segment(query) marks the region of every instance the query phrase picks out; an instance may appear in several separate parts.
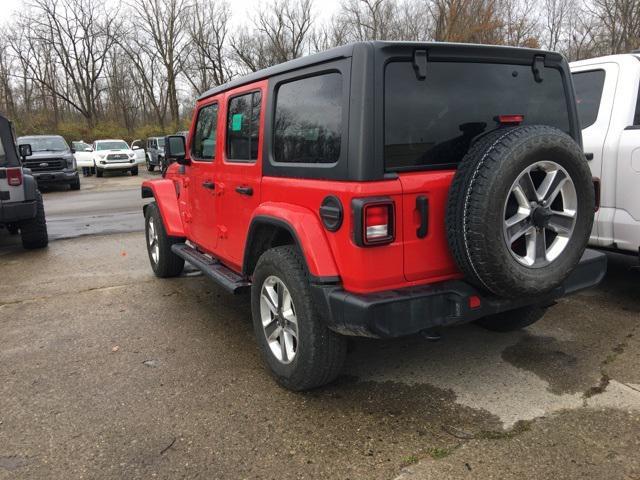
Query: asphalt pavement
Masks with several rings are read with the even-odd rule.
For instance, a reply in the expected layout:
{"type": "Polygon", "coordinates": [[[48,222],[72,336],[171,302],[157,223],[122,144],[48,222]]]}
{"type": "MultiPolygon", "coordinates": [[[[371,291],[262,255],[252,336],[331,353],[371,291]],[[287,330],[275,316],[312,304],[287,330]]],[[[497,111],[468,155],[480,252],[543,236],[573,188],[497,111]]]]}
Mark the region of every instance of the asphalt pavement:
{"type": "Polygon", "coordinates": [[[248,298],[231,296],[190,268],[179,278],[164,280],[153,277],[145,250],[139,186],[142,178],[158,176],[143,172],[140,177],[84,178],[81,192],[53,191],[43,194],[52,241],[45,251],[22,251],[16,236],[0,239],[0,479],[136,478],[277,479],[510,479],[640,479],[640,302],[636,259],[611,254],[608,276],[600,287],[560,300],[539,323],[521,332],[493,334],[470,324],[444,331],[443,340],[432,344],[418,336],[390,341],[353,339],[343,373],[333,384],[309,393],[291,393],[278,387],[263,368],[253,336],[248,298]]]}

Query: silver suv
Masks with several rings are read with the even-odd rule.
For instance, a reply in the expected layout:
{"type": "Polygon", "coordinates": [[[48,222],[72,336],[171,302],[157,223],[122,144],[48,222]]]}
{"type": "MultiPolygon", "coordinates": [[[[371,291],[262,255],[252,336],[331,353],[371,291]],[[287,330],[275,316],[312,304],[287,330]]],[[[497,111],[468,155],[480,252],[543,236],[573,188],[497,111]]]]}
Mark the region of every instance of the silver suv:
{"type": "MultiPolygon", "coordinates": [[[[16,151],[13,133],[9,120],[0,115],[0,229],[4,228],[14,235],[20,233],[23,246],[28,249],[43,248],[48,244],[48,237],[43,202],[41,194],[37,188],[36,180],[29,169],[23,167],[16,151]]],[[[23,159],[32,155],[31,145],[23,143],[20,147],[20,155],[23,159]]]]}
{"type": "Polygon", "coordinates": [[[146,163],[148,171],[153,172],[156,166],[160,169],[162,168],[162,164],[164,157],[164,137],[151,137],[147,139],[146,154],[146,163]]]}

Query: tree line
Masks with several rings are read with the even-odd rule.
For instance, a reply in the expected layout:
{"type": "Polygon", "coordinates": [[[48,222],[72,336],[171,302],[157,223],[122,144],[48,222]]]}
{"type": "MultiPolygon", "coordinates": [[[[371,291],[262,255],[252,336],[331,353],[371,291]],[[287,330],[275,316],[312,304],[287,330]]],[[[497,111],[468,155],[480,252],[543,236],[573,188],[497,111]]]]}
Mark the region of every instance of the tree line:
{"type": "Polygon", "coordinates": [[[195,97],[210,88],[225,83],[236,76],[349,42],[380,39],[464,42],[543,48],[562,52],[570,60],[631,51],[640,46],[640,1],[634,0],[344,0],[328,19],[320,21],[314,0],[277,0],[257,6],[245,19],[233,18],[230,4],[225,0],[129,0],[116,8],[99,0],[27,0],[25,8],[11,17],[0,30],[0,111],[14,119],[20,133],[60,132],[68,138],[141,137],[183,129],[188,124],[195,97]]]}

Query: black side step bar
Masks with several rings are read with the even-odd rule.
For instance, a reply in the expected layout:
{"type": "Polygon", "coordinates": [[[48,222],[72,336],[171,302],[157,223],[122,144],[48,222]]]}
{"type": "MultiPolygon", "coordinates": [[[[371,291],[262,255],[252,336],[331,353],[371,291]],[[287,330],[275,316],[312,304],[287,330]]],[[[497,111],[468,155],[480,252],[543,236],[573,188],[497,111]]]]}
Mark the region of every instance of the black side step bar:
{"type": "Polygon", "coordinates": [[[249,289],[251,282],[247,279],[239,275],[216,260],[211,258],[192,247],[183,243],[172,245],[171,249],[176,254],[200,270],[208,277],[216,282],[229,292],[235,294],[244,293],[249,289]]]}

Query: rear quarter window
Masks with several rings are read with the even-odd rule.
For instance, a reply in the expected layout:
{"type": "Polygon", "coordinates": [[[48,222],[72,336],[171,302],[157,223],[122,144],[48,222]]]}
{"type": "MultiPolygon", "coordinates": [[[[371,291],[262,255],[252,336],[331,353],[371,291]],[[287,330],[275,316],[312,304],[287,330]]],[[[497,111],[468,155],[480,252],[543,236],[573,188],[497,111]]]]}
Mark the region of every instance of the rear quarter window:
{"type": "Polygon", "coordinates": [[[572,77],[576,99],[578,114],[580,120],[581,128],[584,129],[592,125],[596,122],[601,101],[605,77],[605,70],[593,70],[573,73],[572,77]]]}
{"type": "Polygon", "coordinates": [[[530,65],[514,65],[461,62],[428,62],[426,79],[418,80],[411,61],[390,62],[385,68],[384,103],[384,147],[385,169],[390,170],[401,170],[427,168],[453,168],[467,152],[473,138],[498,127],[497,115],[516,114],[524,115],[524,124],[546,124],[570,134],[570,123],[563,79],[559,70],[546,67],[542,82],[536,82],[530,65]]]}
{"type": "Polygon", "coordinates": [[[342,122],[343,82],[341,73],[333,72],[284,83],[278,88],[275,107],[273,155],[276,162],[288,163],[325,164],[335,163],[339,160],[342,140],[342,122]]]}

